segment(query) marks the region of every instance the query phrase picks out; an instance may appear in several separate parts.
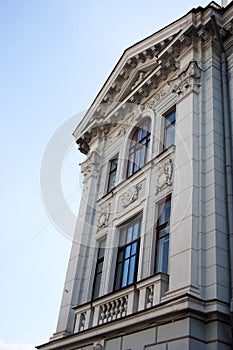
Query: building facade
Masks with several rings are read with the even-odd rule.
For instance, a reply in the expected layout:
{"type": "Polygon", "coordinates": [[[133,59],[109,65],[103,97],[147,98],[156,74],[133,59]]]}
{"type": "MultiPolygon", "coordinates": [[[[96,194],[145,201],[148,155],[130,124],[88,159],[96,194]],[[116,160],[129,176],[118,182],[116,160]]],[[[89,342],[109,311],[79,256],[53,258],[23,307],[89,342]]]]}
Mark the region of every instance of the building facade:
{"type": "Polygon", "coordinates": [[[82,198],[68,268],[56,332],[47,344],[41,345],[37,349],[116,350],[179,350],[183,349],[214,350],[232,350],[233,275],[233,260],[232,151],[233,109],[233,2],[224,8],[212,2],[207,7],[194,9],[178,20],[126,50],[85,116],[74,132],[74,136],[81,152],[87,155],[87,159],[80,165],[84,177],[82,198]]]}

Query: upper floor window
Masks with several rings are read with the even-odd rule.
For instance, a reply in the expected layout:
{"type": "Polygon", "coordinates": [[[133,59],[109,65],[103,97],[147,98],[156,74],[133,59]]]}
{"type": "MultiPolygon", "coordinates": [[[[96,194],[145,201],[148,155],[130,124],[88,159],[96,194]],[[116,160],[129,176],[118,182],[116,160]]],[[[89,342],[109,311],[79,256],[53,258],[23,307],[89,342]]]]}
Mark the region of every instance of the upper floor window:
{"type": "Polygon", "coordinates": [[[164,150],[168,148],[172,145],[174,144],[175,134],[175,129],[176,113],[175,109],[172,109],[168,114],[164,115],[165,121],[164,127],[164,131],[163,148],[164,150]]]}
{"type": "Polygon", "coordinates": [[[92,295],[92,299],[95,299],[99,297],[100,287],[101,283],[101,279],[103,270],[104,257],[105,251],[104,247],[105,243],[105,240],[100,243],[100,246],[98,250],[98,254],[97,259],[95,273],[93,287],[92,295]]]}
{"type": "Polygon", "coordinates": [[[168,269],[169,247],[169,243],[170,225],[171,203],[171,196],[168,196],[163,200],[159,203],[158,210],[158,217],[156,229],[157,242],[156,265],[156,272],[168,273],[168,269]]]}
{"type": "Polygon", "coordinates": [[[120,236],[120,245],[118,249],[114,286],[114,290],[117,290],[131,284],[135,282],[137,277],[137,271],[139,255],[139,251],[141,230],[141,217],[137,217],[136,219],[132,220],[121,229],[120,236]]]}
{"type": "Polygon", "coordinates": [[[140,125],[136,127],[130,139],[130,143],[128,157],[127,174],[127,178],[135,173],[146,164],[148,160],[149,148],[151,136],[151,122],[150,118],[146,118],[140,125]]]}
{"type": "Polygon", "coordinates": [[[116,185],[117,165],[118,167],[118,158],[113,158],[115,159],[110,160],[110,164],[109,173],[108,181],[107,192],[110,192],[116,185]]]}

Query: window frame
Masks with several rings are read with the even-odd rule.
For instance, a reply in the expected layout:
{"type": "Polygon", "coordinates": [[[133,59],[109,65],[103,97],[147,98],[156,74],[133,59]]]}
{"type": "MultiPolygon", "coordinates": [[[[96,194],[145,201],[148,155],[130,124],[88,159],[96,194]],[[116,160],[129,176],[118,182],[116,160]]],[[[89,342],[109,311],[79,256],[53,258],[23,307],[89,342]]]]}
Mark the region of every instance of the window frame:
{"type": "Polygon", "coordinates": [[[164,120],[163,137],[163,151],[167,149],[174,144],[175,137],[175,133],[176,117],[176,107],[174,106],[170,109],[164,115],[163,113],[164,120]],[[168,133],[169,128],[170,129],[172,128],[174,129],[173,134],[173,143],[166,145],[168,133]],[[174,113],[175,117],[173,121],[172,122],[168,122],[168,125],[166,125],[167,122],[169,117],[171,117],[174,113]]]}
{"type": "Polygon", "coordinates": [[[156,230],[156,245],[155,266],[155,273],[161,273],[168,274],[169,270],[169,253],[170,233],[170,228],[171,208],[171,201],[172,197],[170,193],[169,195],[166,196],[166,197],[159,201],[157,211],[158,219],[157,217],[156,230]],[[159,267],[159,260],[161,252],[160,249],[160,241],[166,237],[168,238],[168,242],[167,259],[166,263],[167,267],[166,271],[163,271],[162,267],[159,267]],[[168,220],[163,222],[164,223],[160,223],[160,219],[163,211],[167,202],[170,202],[170,209],[169,218],[168,220]],[[167,228],[168,226],[168,232],[164,233],[166,234],[160,235],[161,231],[167,228]],[[162,206],[162,211],[161,209],[162,206]]]}
{"type": "Polygon", "coordinates": [[[107,188],[107,193],[110,193],[116,186],[116,179],[118,166],[119,158],[117,154],[116,156],[109,161],[108,179],[107,188]],[[115,179],[114,186],[112,186],[110,187],[112,176],[114,176],[115,173],[115,179]],[[112,169],[112,165],[116,160],[117,162],[117,163],[115,167],[113,168],[112,169]]]}
{"type": "Polygon", "coordinates": [[[138,268],[140,249],[140,244],[142,224],[142,214],[138,215],[129,221],[120,228],[120,236],[124,235],[124,244],[119,245],[118,247],[116,261],[114,281],[113,290],[116,291],[126,287],[135,283],[137,279],[138,268]],[[134,234],[134,228],[135,224],[139,224],[137,236],[133,240],[134,234]],[[132,239],[127,243],[127,235],[131,227],[132,231],[132,239]],[[131,269],[134,265],[133,277],[131,282],[131,269]],[[135,254],[133,250],[135,243],[136,245],[135,254]],[[125,282],[124,274],[126,278],[126,284],[125,282]],[[135,256],[135,261],[133,260],[135,256]],[[119,256],[122,255],[122,258],[119,256]]]}
{"type": "Polygon", "coordinates": [[[98,251],[96,264],[95,268],[95,272],[93,281],[92,290],[92,300],[95,300],[99,298],[100,294],[100,289],[102,276],[103,270],[104,261],[105,253],[105,248],[100,246],[99,245],[98,251]],[[97,284],[97,279],[100,275],[99,284],[97,284]],[[101,264],[102,266],[100,271],[98,271],[98,269],[101,264]],[[101,255],[101,251],[103,252],[101,255]]]}
{"type": "Polygon", "coordinates": [[[147,116],[144,120],[134,127],[132,134],[131,132],[130,142],[127,155],[128,156],[127,161],[126,177],[127,179],[133,175],[138,171],[148,162],[148,158],[150,146],[151,138],[151,118],[147,116]],[[146,123],[147,127],[145,130],[143,127],[146,123]],[[139,160],[136,159],[137,156],[139,151],[139,160]],[[147,132],[143,135],[143,129],[147,132]],[[141,137],[139,137],[140,131],[141,133],[141,137]],[[143,162],[141,162],[142,160],[142,156],[143,158],[143,162]],[[143,150],[143,153],[140,151],[143,150]]]}

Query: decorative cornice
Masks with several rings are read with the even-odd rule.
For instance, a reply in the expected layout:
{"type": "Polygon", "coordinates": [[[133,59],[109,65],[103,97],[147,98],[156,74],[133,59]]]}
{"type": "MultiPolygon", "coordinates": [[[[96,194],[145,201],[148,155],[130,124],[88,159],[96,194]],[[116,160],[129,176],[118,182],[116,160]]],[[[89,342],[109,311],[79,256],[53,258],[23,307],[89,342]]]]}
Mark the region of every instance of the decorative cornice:
{"type": "Polygon", "coordinates": [[[195,61],[191,61],[188,66],[186,70],[181,73],[177,78],[170,81],[168,83],[171,88],[172,92],[176,93],[179,97],[182,97],[191,90],[197,92],[201,84],[200,85],[201,70],[198,66],[197,62],[195,61]]]}

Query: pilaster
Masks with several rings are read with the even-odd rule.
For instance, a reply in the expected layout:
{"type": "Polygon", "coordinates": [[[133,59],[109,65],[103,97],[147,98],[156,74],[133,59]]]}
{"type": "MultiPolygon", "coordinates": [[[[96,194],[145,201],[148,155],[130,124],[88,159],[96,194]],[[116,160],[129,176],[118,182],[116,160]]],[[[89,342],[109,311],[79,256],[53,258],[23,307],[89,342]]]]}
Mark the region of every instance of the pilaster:
{"type": "Polygon", "coordinates": [[[96,193],[97,177],[100,161],[100,156],[97,151],[93,151],[86,160],[81,165],[81,171],[84,176],[83,187],[83,191],[80,203],[80,207],[71,251],[66,277],[62,299],[58,322],[57,329],[51,340],[59,338],[72,333],[73,331],[75,314],[74,316],[73,307],[77,306],[82,300],[82,293],[84,278],[83,273],[85,266],[91,239],[92,229],[93,229],[92,222],[93,210],[96,199],[96,193]]]}
{"type": "Polygon", "coordinates": [[[172,196],[172,207],[170,229],[170,276],[168,297],[174,294],[187,292],[197,294],[199,294],[198,287],[198,272],[197,268],[198,252],[198,241],[197,237],[198,229],[198,176],[198,118],[198,96],[200,88],[200,81],[201,71],[196,62],[192,60],[185,70],[177,78],[170,82],[173,92],[177,94],[178,98],[176,106],[176,135],[175,144],[176,144],[174,172],[174,184],[172,196]]]}

